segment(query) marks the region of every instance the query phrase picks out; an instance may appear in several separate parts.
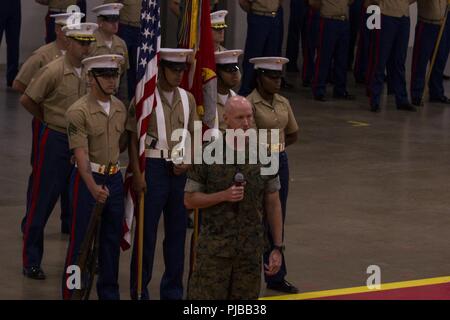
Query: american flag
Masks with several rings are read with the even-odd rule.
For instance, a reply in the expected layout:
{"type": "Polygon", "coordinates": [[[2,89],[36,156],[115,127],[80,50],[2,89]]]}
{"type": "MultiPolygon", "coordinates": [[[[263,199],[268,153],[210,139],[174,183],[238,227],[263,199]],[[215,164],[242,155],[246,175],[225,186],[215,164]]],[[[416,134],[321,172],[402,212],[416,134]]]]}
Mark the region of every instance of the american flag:
{"type": "MultiPolygon", "coordinates": [[[[145,140],[151,113],[156,105],[155,92],[157,80],[159,55],[161,39],[160,12],[160,0],[143,0],[141,10],[141,23],[140,46],[138,49],[137,84],[135,94],[135,99],[137,126],[137,131],[139,143],[139,160],[141,172],[145,170],[145,140]]],[[[125,214],[124,233],[121,245],[123,251],[131,247],[131,228],[133,220],[135,208],[136,198],[132,191],[131,185],[132,173],[131,168],[129,165],[126,172],[124,188],[126,196],[125,203],[125,214]]]]}

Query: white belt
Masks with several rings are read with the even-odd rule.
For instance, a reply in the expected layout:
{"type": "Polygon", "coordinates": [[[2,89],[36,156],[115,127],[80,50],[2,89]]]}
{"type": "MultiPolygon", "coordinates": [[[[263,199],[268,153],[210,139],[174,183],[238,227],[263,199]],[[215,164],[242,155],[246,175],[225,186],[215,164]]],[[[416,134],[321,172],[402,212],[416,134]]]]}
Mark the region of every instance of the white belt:
{"type": "Polygon", "coordinates": [[[162,158],[166,159],[169,158],[170,150],[156,149],[145,149],[145,156],[148,158],[162,158]]]}
{"type": "MultiPolygon", "coordinates": [[[[90,162],[91,169],[92,173],[96,173],[104,175],[107,168],[107,165],[101,165],[96,163],[90,162]]],[[[120,167],[119,163],[116,164],[111,166],[109,173],[109,175],[111,175],[115,174],[120,171],[120,167]]],[[[77,167],[78,169],[77,163],[75,163],[75,167],[77,167]]]]}
{"type": "Polygon", "coordinates": [[[145,156],[148,158],[168,159],[171,159],[173,155],[175,158],[182,157],[183,157],[183,153],[184,152],[175,150],[159,149],[145,149],[145,156]]]}

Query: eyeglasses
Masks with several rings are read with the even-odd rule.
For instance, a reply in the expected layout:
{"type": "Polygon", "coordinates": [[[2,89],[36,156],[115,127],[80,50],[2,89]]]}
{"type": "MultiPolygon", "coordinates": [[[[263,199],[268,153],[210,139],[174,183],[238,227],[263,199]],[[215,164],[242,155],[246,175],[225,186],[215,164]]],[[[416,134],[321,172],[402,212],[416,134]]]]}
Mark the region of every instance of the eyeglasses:
{"type": "Polygon", "coordinates": [[[174,72],[182,72],[186,70],[187,70],[188,67],[186,63],[181,63],[173,62],[162,60],[161,62],[161,66],[167,67],[169,69],[174,72]]]}
{"type": "Polygon", "coordinates": [[[119,77],[119,73],[118,70],[113,70],[97,71],[91,70],[91,71],[96,77],[109,78],[115,78],[119,77]]]}
{"type": "Polygon", "coordinates": [[[282,77],[282,72],[280,71],[268,70],[264,70],[260,69],[260,73],[266,77],[267,77],[274,80],[279,79],[282,77]]]}
{"type": "Polygon", "coordinates": [[[230,67],[221,68],[220,70],[221,70],[227,73],[235,73],[239,71],[240,70],[238,66],[233,66],[235,67],[230,66],[230,67]]]}
{"type": "Polygon", "coordinates": [[[239,71],[240,70],[238,66],[234,64],[226,64],[224,65],[217,65],[217,69],[227,73],[234,73],[239,71]]]}

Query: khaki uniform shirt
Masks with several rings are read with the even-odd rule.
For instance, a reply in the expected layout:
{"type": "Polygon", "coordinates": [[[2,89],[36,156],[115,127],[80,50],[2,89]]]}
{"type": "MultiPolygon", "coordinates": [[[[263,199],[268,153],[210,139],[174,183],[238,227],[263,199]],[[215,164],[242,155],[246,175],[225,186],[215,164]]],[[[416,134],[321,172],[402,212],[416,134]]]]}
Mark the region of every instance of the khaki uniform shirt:
{"type": "MultiPolygon", "coordinates": [[[[208,194],[216,193],[233,186],[235,173],[240,172],[244,175],[246,182],[243,200],[239,202],[237,210],[232,202],[223,202],[207,208],[202,209],[202,225],[197,246],[198,254],[229,258],[240,256],[240,257],[259,255],[267,248],[267,244],[264,229],[264,194],[280,191],[280,183],[278,175],[261,175],[261,164],[249,164],[247,160],[244,164],[210,164],[195,165],[189,170],[187,175],[188,179],[185,188],[185,192],[200,192],[208,194]]],[[[223,163],[226,163],[227,145],[224,137],[223,158],[223,163]]]]}
{"type": "Polygon", "coordinates": [[[394,17],[398,17],[409,16],[409,7],[411,3],[415,2],[416,1],[406,0],[380,0],[380,4],[381,12],[384,15],[394,17]]]}
{"type": "Polygon", "coordinates": [[[321,3],[320,12],[321,16],[326,17],[340,17],[345,16],[347,19],[349,16],[349,5],[354,1],[350,0],[322,0],[321,3]]]}
{"type": "Polygon", "coordinates": [[[76,5],[77,4],[77,0],[49,0],[49,2],[48,6],[50,10],[53,9],[66,12],[67,8],[72,5],[76,5]]]}
{"type": "Polygon", "coordinates": [[[41,47],[35,51],[33,53],[26,61],[22,66],[15,80],[21,83],[26,86],[28,86],[32,79],[42,67],[55,60],[63,55],[61,50],[57,47],[56,42],[52,42],[41,47]]]}
{"type": "Polygon", "coordinates": [[[127,119],[127,111],[122,102],[113,96],[111,96],[110,110],[108,115],[92,94],[87,94],[70,106],[65,115],[68,125],[67,131],[68,135],[70,149],[81,148],[87,148],[90,161],[101,165],[108,165],[110,162],[114,164],[118,163],[120,152],[119,139],[124,132],[127,119]]]}
{"type": "Polygon", "coordinates": [[[140,27],[141,10],[142,0],[104,0],[103,2],[104,4],[109,3],[121,3],[125,6],[120,10],[120,22],[124,24],[130,25],[136,27],[140,27]]]}
{"type": "Polygon", "coordinates": [[[277,11],[281,4],[281,1],[277,0],[253,0],[251,4],[251,11],[255,11],[264,12],[268,13],[277,12],[277,11]]]}
{"type": "Polygon", "coordinates": [[[285,143],[285,136],[297,132],[299,128],[288,100],[280,95],[276,94],[274,96],[272,104],[264,100],[260,95],[255,88],[247,98],[253,106],[254,115],[256,127],[259,129],[280,129],[279,135],[280,137],[280,143],[285,143]]]}
{"type": "Polygon", "coordinates": [[[90,56],[95,56],[109,54],[115,54],[120,55],[124,57],[123,63],[121,64],[120,73],[123,74],[129,67],[129,59],[128,55],[127,46],[123,39],[113,34],[111,48],[106,44],[105,39],[102,33],[98,31],[95,32],[96,41],[91,44],[90,56]]]}
{"type": "Polygon", "coordinates": [[[59,58],[43,67],[26,89],[25,94],[43,108],[44,122],[52,129],[61,132],[66,133],[67,124],[65,118],[65,112],[71,105],[86,93],[86,83],[83,75],[79,78],[74,68],[66,56],[59,58]]]}
{"type": "MultiPolygon", "coordinates": [[[[172,132],[177,129],[184,129],[184,113],[181,98],[177,88],[173,95],[173,102],[171,106],[162,92],[162,89],[158,86],[162,102],[165,121],[167,142],[170,150],[180,142],[178,141],[170,141],[171,139],[172,132]]],[[[188,129],[193,138],[194,128],[194,121],[199,120],[196,111],[196,103],[192,93],[187,92],[189,103],[189,108],[190,112],[189,117],[188,129]]],[[[129,110],[129,116],[126,128],[129,131],[137,133],[137,122],[134,103],[132,103],[129,110]]],[[[156,110],[153,110],[152,114],[150,117],[150,121],[147,133],[151,137],[158,139],[158,132],[156,110]]]]}
{"type": "Polygon", "coordinates": [[[419,20],[436,24],[440,24],[445,15],[446,9],[448,5],[448,0],[418,0],[418,14],[419,20]]]}

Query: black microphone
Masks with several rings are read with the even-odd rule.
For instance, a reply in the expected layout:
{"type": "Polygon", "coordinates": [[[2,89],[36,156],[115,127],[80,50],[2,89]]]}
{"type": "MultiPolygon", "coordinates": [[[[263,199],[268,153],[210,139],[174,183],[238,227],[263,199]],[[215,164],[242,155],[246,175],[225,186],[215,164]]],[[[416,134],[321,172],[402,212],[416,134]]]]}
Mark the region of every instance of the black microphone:
{"type": "MultiPolygon", "coordinates": [[[[239,187],[244,185],[245,181],[245,177],[244,176],[241,172],[237,172],[234,177],[234,186],[235,186],[239,187]]],[[[234,204],[233,202],[233,211],[237,213],[239,210],[239,202],[235,202],[234,204]]]]}
{"type": "Polygon", "coordinates": [[[237,172],[234,177],[234,185],[237,186],[241,186],[243,185],[245,181],[245,177],[244,176],[241,172],[237,172]]]}

